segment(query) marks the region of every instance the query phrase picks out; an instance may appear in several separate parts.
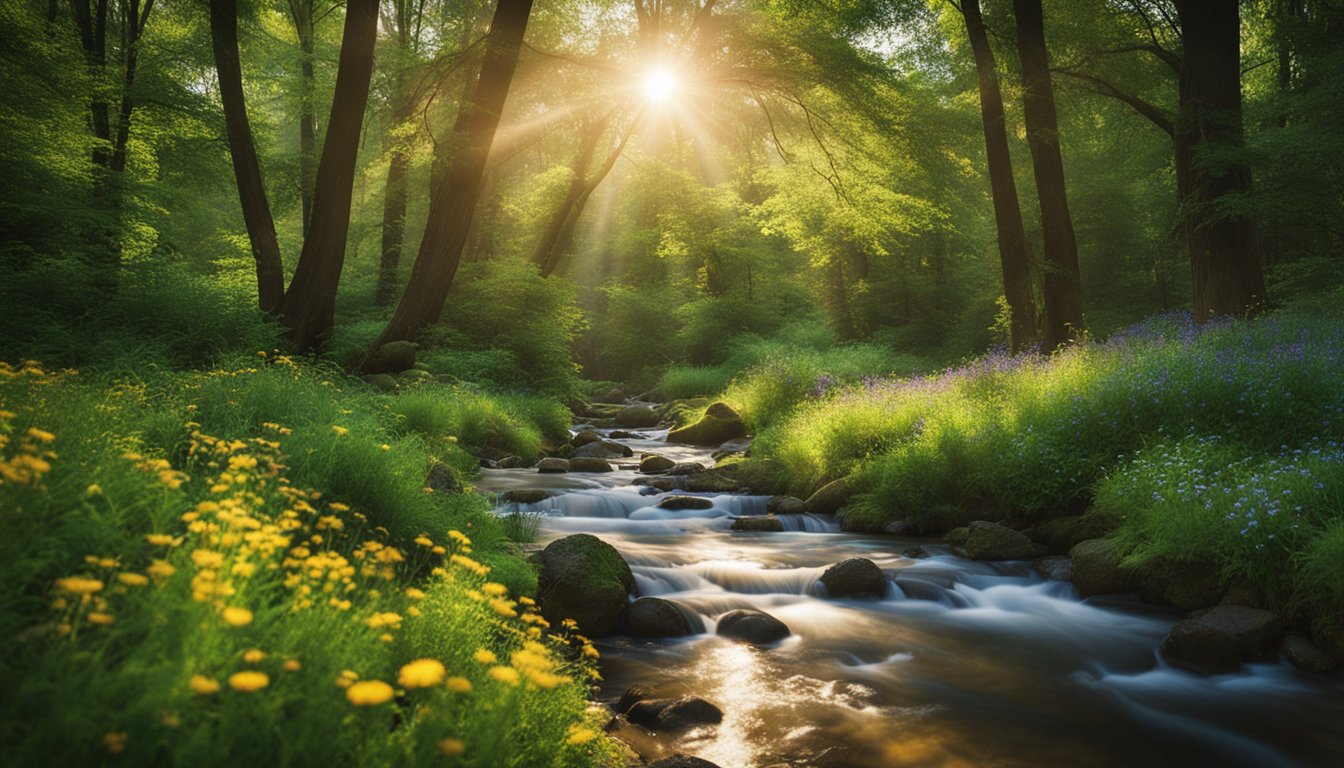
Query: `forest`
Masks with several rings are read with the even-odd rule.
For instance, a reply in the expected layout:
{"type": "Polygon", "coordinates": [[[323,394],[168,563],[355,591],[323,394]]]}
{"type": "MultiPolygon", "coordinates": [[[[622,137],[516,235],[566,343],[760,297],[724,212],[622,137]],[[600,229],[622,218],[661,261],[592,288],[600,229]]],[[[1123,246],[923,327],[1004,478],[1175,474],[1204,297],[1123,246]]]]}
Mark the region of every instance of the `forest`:
{"type": "Polygon", "coordinates": [[[7,766],[415,765],[699,768],[969,766],[1331,766],[1344,758],[1344,224],[1344,0],[12,0],[0,4],[0,679],[0,762],[7,766]]]}

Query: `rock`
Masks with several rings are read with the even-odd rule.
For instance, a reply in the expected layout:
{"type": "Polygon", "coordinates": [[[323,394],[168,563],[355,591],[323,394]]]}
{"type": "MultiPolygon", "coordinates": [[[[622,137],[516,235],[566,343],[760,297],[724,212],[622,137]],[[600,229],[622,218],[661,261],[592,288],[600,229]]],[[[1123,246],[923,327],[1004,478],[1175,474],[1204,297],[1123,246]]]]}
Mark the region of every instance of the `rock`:
{"type": "Polygon", "coordinates": [[[626,714],[632,706],[640,701],[652,698],[656,695],[651,687],[638,683],[630,685],[622,695],[615,708],[615,713],[619,715],[626,714]]]}
{"type": "Polygon", "coordinates": [[[573,455],[575,450],[573,446],[569,444],[565,444],[560,446],[553,452],[553,456],[566,459],[573,455]]]}
{"type": "Polygon", "coordinates": [[[1045,545],[1051,554],[1065,554],[1082,541],[1104,537],[1113,531],[1115,527],[1113,522],[1098,514],[1083,514],[1085,515],[1066,516],[1049,519],[1021,532],[1034,542],[1045,545]]]}
{"type": "Polygon", "coordinates": [[[487,460],[495,464],[500,460],[507,458],[510,454],[500,449],[489,446],[482,446],[472,449],[472,455],[481,460],[487,460]]]}
{"type": "Polygon", "coordinates": [[[462,486],[450,468],[444,464],[436,462],[429,471],[425,481],[425,486],[439,493],[462,493],[462,486]]]}
{"type": "Polygon", "coordinates": [[[712,500],[708,498],[695,496],[670,496],[660,500],[656,506],[663,509],[674,510],[701,510],[713,508],[714,504],[712,500]]]}
{"type": "Polygon", "coordinates": [[[594,458],[607,459],[628,457],[633,455],[633,451],[626,445],[611,440],[599,440],[587,443],[574,449],[571,455],[572,458],[594,458]]]}
{"type": "Polygon", "coordinates": [[[1016,560],[1032,558],[1036,553],[1035,545],[1022,533],[1002,525],[986,521],[975,521],[970,524],[966,541],[962,547],[968,557],[977,560],[1016,560]]]}
{"type": "Polygon", "coordinates": [[[645,440],[649,439],[648,435],[624,430],[614,430],[609,433],[609,437],[613,439],[632,439],[645,440]]]}
{"type": "Polygon", "coordinates": [[[580,631],[590,637],[601,637],[619,633],[629,597],[637,593],[636,583],[631,569],[614,547],[589,534],[575,534],[553,541],[541,551],[538,584],[539,601],[543,617],[554,626],[560,626],[564,619],[571,618],[577,622],[580,631]]]}
{"type": "Polygon", "coordinates": [[[617,426],[629,428],[644,428],[657,426],[660,420],[657,412],[647,405],[629,405],[617,412],[614,419],[617,426]]]}
{"type": "Polygon", "coordinates": [[[783,515],[790,515],[805,514],[807,510],[805,502],[795,497],[789,496],[772,498],[767,504],[767,510],[774,514],[783,515]]]}
{"type": "Polygon", "coordinates": [[[1221,605],[1239,605],[1257,608],[1267,608],[1267,602],[1262,591],[1248,579],[1244,577],[1237,577],[1232,580],[1220,602],[1221,605]]]}
{"type": "Polygon", "coordinates": [[[1279,650],[1288,661],[1296,667],[1305,671],[1321,674],[1327,674],[1335,670],[1340,665],[1331,655],[1322,650],[1304,636],[1294,633],[1290,633],[1284,637],[1279,646],[1279,650]]]}
{"type": "Polygon", "coordinates": [[[647,474],[664,473],[677,465],[673,460],[657,454],[646,454],[641,459],[639,466],[639,472],[647,474]]]}
{"type": "Polygon", "coordinates": [[[1048,556],[1037,559],[1035,563],[1035,569],[1046,579],[1050,581],[1072,581],[1072,560],[1066,556],[1048,556]]]}
{"type": "Polygon", "coordinates": [[[581,447],[590,443],[601,441],[603,438],[601,434],[594,430],[589,429],[579,431],[570,439],[569,444],[576,448],[581,447]]]}
{"type": "Polygon", "coordinates": [[[716,706],[701,698],[692,696],[684,696],[677,699],[646,699],[636,702],[626,713],[627,718],[632,722],[654,730],[680,730],[696,725],[720,723],[723,717],[722,711],[716,706]]]}
{"type": "Polygon", "coordinates": [[[570,467],[570,462],[562,458],[550,457],[542,459],[537,463],[536,467],[540,473],[565,473],[569,471],[570,467]]]}
{"type": "Polygon", "coordinates": [[[686,476],[703,473],[707,470],[705,466],[697,462],[684,462],[680,463],[676,463],[664,473],[674,476],[686,476]]]}
{"type": "Polygon", "coordinates": [[[705,631],[703,625],[698,621],[693,624],[690,618],[672,602],[655,597],[640,597],[628,606],[626,616],[626,625],[630,636],[641,638],[681,637],[705,631]]]}
{"type": "Polygon", "coordinates": [[[394,341],[383,345],[369,355],[360,367],[364,372],[372,374],[380,373],[397,374],[414,368],[416,360],[417,344],[407,341],[394,341]]]}
{"type": "Polygon", "coordinates": [[[804,503],[807,512],[814,514],[833,514],[839,511],[849,499],[849,489],[846,480],[841,478],[823,486],[809,497],[804,503]]]}
{"type": "Polygon", "coordinates": [[[533,504],[538,503],[552,496],[552,492],[541,489],[517,489],[503,492],[500,497],[504,502],[523,504],[533,504]]]}
{"type": "Polygon", "coordinates": [[[1234,638],[1220,629],[1192,619],[1177,623],[1160,645],[1161,654],[1173,664],[1203,674],[1215,674],[1233,672],[1239,669],[1242,655],[1234,638]]]}
{"type": "Polygon", "coordinates": [[[525,467],[525,462],[521,457],[515,456],[509,456],[496,462],[496,467],[503,469],[513,469],[525,467]]]}
{"type": "Polygon", "coordinates": [[[835,598],[858,597],[881,598],[887,594],[887,580],[881,569],[872,561],[866,558],[854,557],[842,561],[828,568],[819,579],[825,587],[829,596],[835,598]]]}
{"type": "Polygon", "coordinates": [[[768,645],[782,640],[791,634],[787,626],[776,618],[762,611],[747,609],[740,609],[727,612],[718,618],[716,634],[756,645],[768,645]]]}
{"type": "Polygon", "coordinates": [[[1141,598],[1148,602],[1172,606],[1185,612],[1218,604],[1226,591],[1219,577],[1217,566],[1211,562],[1200,560],[1189,561],[1166,558],[1152,558],[1134,570],[1132,581],[1141,598]]]}
{"type": "Polygon", "coordinates": [[[388,392],[393,392],[397,390],[398,386],[397,379],[391,375],[386,373],[380,373],[364,376],[366,382],[379,391],[388,392]]]}
{"type": "Polygon", "coordinates": [[[723,402],[711,404],[701,419],[693,423],[671,431],[667,438],[668,442],[696,445],[717,446],[727,441],[747,436],[746,426],[739,415],[723,402]]]}
{"type": "Polygon", "coordinates": [[[1113,540],[1103,538],[1084,541],[1074,546],[1069,553],[1072,560],[1072,581],[1080,596],[1086,598],[1094,595],[1132,592],[1131,578],[1121,567],[1122,555],[1113,540]]]}
{"type": "Polygon", "coordinates": [[[951,530],[946,533],[944,537],[944,543],[950,547],[956,549],[962,548],[969,536],[969,527],[959,527],[951,530]]]}
{"type": "Polygon", "coordinates": [[[633,484],[652,488],[659,492],[668,492],[676,490],[685,490],[687,477],[672,477],[660,476],[656,477],[636,478],[633,484]]]}
{"type": "Polygon", "coordinates": [[[399,385],[418,384],[433,381],[433,375],[425,370],[414,368],[403,371],[396,375],[396,379],[399,385]]]}
{"type": "Polygon", "coordinates": [[[918,526],[908,520],[896,520],[886,525],[882,530],[883,533],[898,535],[903,535],[918,532],[918,526]]]}
{"type": "Polygon", "coordinates": [[[706,760],[696,757],[677,754],[649,764],[648,768],[721,768],[718,765],[706,760]]]}
{"type": "Polygon", "coordinates": [[[1283,632],[1282,622],[1277,615],[1270,611],[1242,606],[1218,606],[1198,614],[1192,620],[1219,630],[1233,638],[1241,655],[1247,658],[1261,657],[1275,647],[1283,632]]]}
{"type": "Polygon", "coordinates": [[[941,586],[925,580],[907,577],[899,577],[895,579],[895,584],[908,599],[921,600],[935,602],[942,602],[945,591],[941,586]]]}
{"type": "Polygon", "coordinates": [[[623,404],[627,398],[624,392],[618,388],[612,388],[605,393],[595,398],[595,402],[605,404],[623,404]]]}
{"type": "Polygon", "coordinates": [[[735,479],[711,472],[707,472],[685,478],[684,489],[692,492],[709,493],[720,493],[741,492],[741,488],[735,479]]]}
{"type": "Polygon", "coordinates": [[[914,559],[925,559],[931,557],[931,555],[923,546],[914,546],[903,550],[902,555],[907,558],[914,559]]]}
{"type": "Polygon", "coordinates": [[[611,472],[615,470],[608,461],[602,458],[591,457],[587,456],[576,456],[568,460],[568,471],[573,472],[611,472]]]}
{"type": "Polygon", "coordinates": [[[773,515],[750,515],[735,518],[730,529],[734,531],[757,532],[782,532],[784,528],[782,522],[773,515]]]}

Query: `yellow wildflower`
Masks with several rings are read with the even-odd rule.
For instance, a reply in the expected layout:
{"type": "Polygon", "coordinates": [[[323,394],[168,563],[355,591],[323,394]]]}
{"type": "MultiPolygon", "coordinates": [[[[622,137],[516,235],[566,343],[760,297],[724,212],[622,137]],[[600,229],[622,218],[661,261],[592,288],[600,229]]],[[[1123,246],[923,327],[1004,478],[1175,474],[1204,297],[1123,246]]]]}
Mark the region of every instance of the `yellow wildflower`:
{"type": "Polygon", "coordinates": [[[196,549],[191,555],[193,561],[199,568],[217,568],[223,565],[224,556],[220,553],[209,550],[201,549],[196,549]]]}
{"type": "Polygon", "coordinates": [[[482,591],[489,595],[496,597],[501,597],[507,594],[507,587],[502,584],[491,582],[487,582],[482,587],[482,591]]]}
{"type": "Polygon", "coordinates": [[[124,732],[109,732],[104,735],[103,740],[104,746],[110,754],[116,755],[122,753],[125,749],[128,739],[128,734],[124,732]]]}
{"type": "Polygon", "coordinates": [[[164,534],[150,534],[145,536],[145,539],[149,544],[157,546],[175,546],[179,541],[172,536],[164,534]]]}
{"type": "Polygon", "coordinates": [[[449,677],[445,682],[445,686],[451,691],[462,694],[469,693],[472,689],[472,685],[470,681],[463,677],[454,676],[456,677],[449,677]]]}
{"type": "Polygon", "coordinates": [[[149,578],[142,574],[126,572],[118,575],[118,581],[129,586],[143,586],[148,584],[149,578]]]}
{"type": "Polygon", "coordinates": [[[444,754],[448,756],[457,756],[463,754],[466,748],[464,742],[458,739],[452,738],[444,738],[438,744],[439,750],[444,754]]]}
{"type": "Polygon", "coordinates": [[[426,593],[417,588],[412,587],[405,590],[405,595],[409,598],[415,600],[421,600],[426,597],[426,593]]]}
{"type": "Polygon", "coordinates": [[[349,429],[345,427],[336,425],[332,425],[331,429],[336,435],[341,436],[347,435],[349,433],[349,429]]]}
{"type": "Polygon", "coordinates": [[[176,568],[165,561],[156,559],[146,569],[147,573],[157,581],[163,581],[175,574],[176,568]]]}
{"type": "Polygon", "coordinates": [[[103,490],[100,485],[95,483],[90,485],[86,488],[85,495],[90,497],[103,494],[103,490]]]}
{"type": "Polygon", "coordinates": [[[446,673],[444,665],[435,659],[418,659],[401,667],[398,678],[398,684],[403,687],[409,689],[434,686],[442,681],[446,673]]]}
{"type": "Polygon", "coordinates": [[[503,666],[495,666],[490,669],[489,674],[496,680],[502,683],[517,687],[520,679],[519,672],[511,667],[503,666]]]}
{"type": "Polygon", "coordinates": [[[349,686],[345,694],[352,705],[363,707],[382,704],[391,700],[394,695],[394,690],[389,684],[380,680],[369,680],[355,683],[349,686]]]}
{"type": "Polygon", "coordinates": [[[235,690],[245,692],[253,692],[269,686],[269,677],[264,672],[249,670],[235,673],[229,677],[229,686],[235,690]]]}
{"type": "Polygon", "coordinates": [[[198,695],[211,695],[218,692],[221,686],[218,681],[203,675],[197,674],[190,677],[189,686],[193,692],[198,695]]]}
{"type": "Polygon", "coordinates": [[[288,659],[283,663],[282,668],[286,671],[292,672],[300,670],[302,665],[298,659],[288,659]]]}
{"type": "Polygon", "coordinates": [[[230,606],[224,608],[221,615],[224,621],[231,626],[244,626],[251,623],[254,617],[253,612],[247,609],[239,607],[230,606]]]}
{"type": "Polygon", "coordinates": [[[265,652],[259,649],[254,648],[244,652],[243,659],[246,663],[253,664],[257,664],[264,660],[266,656],[265,652]]]}
{"type": "Polygon", "coordinates": [[[68,577],[59,579],[55,583],[56,587],[61,590],[69,593],[85,595],[92,594],[102,590],[105,584],[102,581],[95,579],[83,577],[68,577]]]}
{"type": "Polygon", "coordinates": [[[567,742],[572,745],[580,745],[591,741],[597,738],[599,734],[591,728],[579,726],[571,726],[569,735],[567,742]]]}
{"type": "Polygon", "coordinates": [[[55,440],[55,435],[49,432],[40,429],[36,427],[29,427],[26,434],[44,444],[50,443],[55,440]]]}
{"type": "Polygon", "coordinates": [[[90,612],[87,616],[88,621],[92,624],[99,625],[109,625],[115,623],[115,615],[104,612],[90,612]]]}
{"type": "Polygon", "coordinates": [[[494,664],[497,660],[497,656],[492,652],[486,649],[482,648],[475,651],[473,658],[478,662],[484,664],[494,664]]]}

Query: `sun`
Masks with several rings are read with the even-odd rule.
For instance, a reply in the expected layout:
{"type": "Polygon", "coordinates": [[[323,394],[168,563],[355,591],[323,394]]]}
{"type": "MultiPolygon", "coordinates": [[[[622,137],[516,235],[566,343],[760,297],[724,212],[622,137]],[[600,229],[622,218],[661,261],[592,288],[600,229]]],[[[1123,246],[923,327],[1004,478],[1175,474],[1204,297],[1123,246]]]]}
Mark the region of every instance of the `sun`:
{"type": "Polygon", "coordinates": [[[646,73],[642,82],[642,90],[644,98],[648,103],[655,105],[665,104],[677,95],[680,85],[678,78],[669,70],[665,68],[657,68],[646,73]]]}

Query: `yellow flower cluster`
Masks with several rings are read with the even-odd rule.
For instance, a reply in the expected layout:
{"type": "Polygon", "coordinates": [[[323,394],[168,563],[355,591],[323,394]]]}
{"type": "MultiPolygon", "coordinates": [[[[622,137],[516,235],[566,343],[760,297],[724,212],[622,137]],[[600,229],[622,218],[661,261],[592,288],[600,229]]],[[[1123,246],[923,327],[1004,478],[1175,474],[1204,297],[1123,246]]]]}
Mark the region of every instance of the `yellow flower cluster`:
{"type": "MultiPolygon", "coordinates": [[[[49,447],[56,439],[54,434],[33,426],[18,435],[17,441],[13,439],[13,420],[17,418],[17,413],[0,408],[0,485],[6,484],[39,486],[44,476],[50,472],[57,454],[49,447]]],[[[9,371],[13,376],[13,369],[0,362],[0,376],[9,371]]]]}

